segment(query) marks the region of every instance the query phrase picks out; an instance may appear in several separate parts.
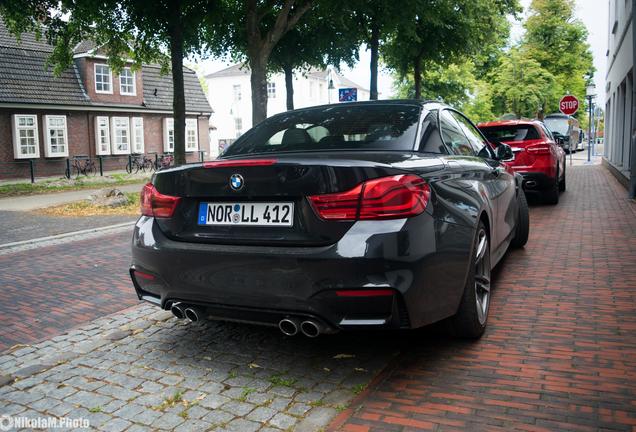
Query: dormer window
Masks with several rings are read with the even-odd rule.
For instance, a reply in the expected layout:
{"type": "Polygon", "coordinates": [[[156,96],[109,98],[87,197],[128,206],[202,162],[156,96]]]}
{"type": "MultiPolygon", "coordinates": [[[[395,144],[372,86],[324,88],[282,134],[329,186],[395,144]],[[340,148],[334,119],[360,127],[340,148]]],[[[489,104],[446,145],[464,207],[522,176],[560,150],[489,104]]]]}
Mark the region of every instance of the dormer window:
{"type": "Polygon", "coordinates": [[[128,67],[126,67],[121,70],[119,77],[120,79],[120,95],[136,96],[135,77],[135,73],[128,67]]]}
{"type": "Polygon", "coordinates": [[[95,64],[95,89],[96,93],[103,93],[112,94],[112,77],[111,70],[109,66],[104,64],[95,64]]]}

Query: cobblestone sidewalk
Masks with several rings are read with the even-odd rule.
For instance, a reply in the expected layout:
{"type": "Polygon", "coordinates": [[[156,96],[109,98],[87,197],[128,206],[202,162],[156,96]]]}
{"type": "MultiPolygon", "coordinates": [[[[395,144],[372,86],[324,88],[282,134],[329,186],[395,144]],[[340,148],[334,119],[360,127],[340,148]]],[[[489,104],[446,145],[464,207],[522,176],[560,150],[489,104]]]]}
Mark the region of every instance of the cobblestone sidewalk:
{"type": "Polygon", "coordinates": [[[65,334],[32,346],[19,346],[0,356],[0,415],[34,418],[51,416],[89,419],[91,428],[112,431],[174,430],[183,431],[263,431],[286,430],[312,431],[321,429],[359,393],[388,361],[392,355],[391,342],[386,336],[350,334],[314,339],[301,337],[287,338],[276,329],[213,322],[185,323],[152,306],[141,305],[95,321],[65,334]],[[383,350],[374,349],[379,338],[383,340],[383,350]]]}

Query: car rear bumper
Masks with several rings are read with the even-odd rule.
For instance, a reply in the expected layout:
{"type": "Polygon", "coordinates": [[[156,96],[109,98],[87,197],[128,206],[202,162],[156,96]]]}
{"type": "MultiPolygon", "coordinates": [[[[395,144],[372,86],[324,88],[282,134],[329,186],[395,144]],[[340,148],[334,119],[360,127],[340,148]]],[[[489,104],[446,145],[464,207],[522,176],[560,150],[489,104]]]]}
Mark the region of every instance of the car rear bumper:
{"type": "Polygon", "coordinates": [[[523,177],[523,189],[526,191],[542,191],[553,187],[555,182],[555,178],[541,172],[519,172],[523,177]]]}
{"type": "Polygon", "coordinates": [[[223,245],[174,241],[165,236],[152,218],[142,216],[136,224],[133,237],[131,275],[138,297],[164,308],[172,302],[181,302],[202,307],[207,315],[215,318],[275,325],[285,317],[310,317],[323,323],[330,330],[353,327],[413,328],[431,323],[452,315],[456,312],[465,282],[475,228],[437,220],[426,212],[414,218],[382,221],[359,221],[334,245],[313,247],[287,247],[223,245]]]}

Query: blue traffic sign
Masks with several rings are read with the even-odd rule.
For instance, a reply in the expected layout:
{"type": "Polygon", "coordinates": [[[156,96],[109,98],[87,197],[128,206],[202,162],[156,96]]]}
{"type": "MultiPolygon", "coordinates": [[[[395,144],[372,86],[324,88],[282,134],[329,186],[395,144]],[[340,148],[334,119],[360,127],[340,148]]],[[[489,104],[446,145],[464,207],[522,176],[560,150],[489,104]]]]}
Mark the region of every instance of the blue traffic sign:
{"type": "Polygon", "coordinates": [[[357,101],[357,88],[343,88],[339,89],[339,102],[348,102],[357,101]]]}

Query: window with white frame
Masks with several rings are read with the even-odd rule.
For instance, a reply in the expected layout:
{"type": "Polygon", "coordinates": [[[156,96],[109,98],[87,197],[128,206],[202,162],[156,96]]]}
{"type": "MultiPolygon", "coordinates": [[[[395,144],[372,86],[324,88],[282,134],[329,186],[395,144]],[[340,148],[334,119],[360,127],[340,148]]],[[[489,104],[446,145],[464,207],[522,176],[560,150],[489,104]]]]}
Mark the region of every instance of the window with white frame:
{"type": "Polygon", "coordinates": [[[242,134],[242,118],[238,118],[238,117],[234,119],[235,123],[236,136],[237,138],[241,136],[242,134]]]}
{"type": "Polygon", "coordinates": [[[190,118],[186,120],[186,151],[194,151],[198,150],[198,134],[197,119],[190,118]]]}
{"type": "Polygon", "coordinates": [[[241,89],[241,85],[239,84],[237,85],[233,85],[233,93],[234,101],[240,101],[242,97],[241,89]]]}
{"type": "Polygon", "coordinates": [[[267,92],[268,98],[276,98],[276,84],[273,82],[268,82],[267,85],[267,92]]]}
{"type": "Polygon", "coordinates": [[[174,152],[174,118],[164,118],[164,152],[174,152]]]}
{"type": "Polygon", "coordinates": [[[95,91],[98,93],[112,93],[112,77],[111,70],[109,66],[104,64],[95,64],[95,91]]]}
{"type": "Polygon", "coordinates": [[[112,154],[118,155],[119,154],[130,154],[130,121],[128,117],[111,117],[111,133],[112,137],[111,141],[112,147],[112,154]]]}
{"type": "Polygon", "coordinates": [[[64,157],[68,156],[68,148],[67,127],[66,116],[62,115],[46,115],[45,118],[46,140],[45,153],[45,157],[64,157]]]}
{"type": "Polygon", "coordinates": [[[120,94],[124,95],[135,96],[136,94],[135,77],[135,73],[128,67],[126,67],[121,70],[119,77],[120,83],[120,94]]]}
{"type": "Polygon", "coordinates": [[[13,116],[13,131],[14,153],[14,159],[39,158],[39,143],[37,117],[36,115],[20,115],[18,114],[13,116]]]}
{"type": "Polygon", "coordinates": [[[140,154],[144,153],[144,138],[143,117],[132,117],[132,125],[131,129],[132,133],[132,152],[135,153],[140,154]]]}
{"type": "Polygon", "coordinates": [[[110,155],[111,152],[110,147],[110,137],[109,118],[106,116],[97,116],[95,120],[95,131],[96,155],[110,155]]]}

